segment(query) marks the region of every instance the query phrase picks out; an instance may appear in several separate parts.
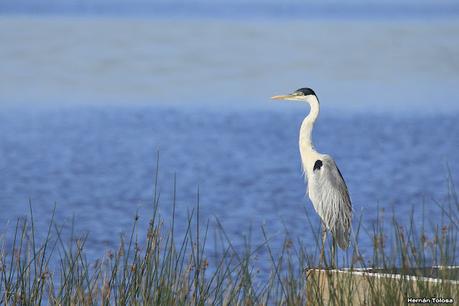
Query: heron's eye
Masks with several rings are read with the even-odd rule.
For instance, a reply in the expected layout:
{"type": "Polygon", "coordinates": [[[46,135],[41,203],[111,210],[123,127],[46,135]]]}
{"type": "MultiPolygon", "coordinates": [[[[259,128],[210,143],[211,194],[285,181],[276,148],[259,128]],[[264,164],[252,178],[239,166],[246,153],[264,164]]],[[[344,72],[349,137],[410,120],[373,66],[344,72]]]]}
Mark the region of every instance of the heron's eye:
{"type": "Polygon", "coordinates": [[[301,96],[305,95],[301,92],[297,91],[298,92],[294,92],[294,96],[301,96]]]}

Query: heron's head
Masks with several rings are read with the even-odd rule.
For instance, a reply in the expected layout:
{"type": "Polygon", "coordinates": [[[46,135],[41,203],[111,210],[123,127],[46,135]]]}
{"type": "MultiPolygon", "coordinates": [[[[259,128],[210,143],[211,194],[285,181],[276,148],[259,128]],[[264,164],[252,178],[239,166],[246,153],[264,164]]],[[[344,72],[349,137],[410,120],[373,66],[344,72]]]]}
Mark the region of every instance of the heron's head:
{"type": "Polygon", "coordinates": [[[309,99],[313,97],[317,99],[315,92],[310,88],[301,88],[299,89],[294,91],[293,93],[285,95],[279,95],[271,97],[273,99],[277,100],[281,100],[298,101],[309,102],[309,99]]]}

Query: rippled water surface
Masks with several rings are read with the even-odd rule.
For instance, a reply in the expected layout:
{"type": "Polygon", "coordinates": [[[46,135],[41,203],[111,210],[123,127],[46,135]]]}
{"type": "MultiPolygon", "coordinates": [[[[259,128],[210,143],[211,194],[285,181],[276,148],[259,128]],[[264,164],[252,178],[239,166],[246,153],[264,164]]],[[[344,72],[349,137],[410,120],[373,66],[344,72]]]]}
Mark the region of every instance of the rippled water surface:
{"type": "MultiPolygon", "coordinates": [[[[2,227],[28,211],[28,201],[32,200],[37,226],[44,230],[55,202],[59,221],[68,220],[74,215],[77,221],[77,229],[91,232],[88,248],[96,257],[117,244],[119,234],[129,229],[135,214],[139,210],[141,226],[146,226],[151,213],[154,176],[158,149],[160,154],[161,213],[167,217],[171,212],[173,177],[177,173],[177,225],[183,229],[188,211],[195,207],[197,189],[199,185],[202,219],[220,219],[235,244],[242,243],[242,237],[252,225],[255,241],[261,238],[260,226],[265,225],[269,233],[275,237],[286,229],[295,237],[299,237],[312,246],[312,234],[306,218],[306,212],[317,225],[318,220],[305,196],[305,184],[302,177],[297,143],[298,127],[307,109],[306,105],[275,111],[227,111],[185,110],[157,107],[77,107],[65,110],[11,111],[0,113],[0,205],[2,209],[0,220],[2,227]]],[[[376,219],[377,207],[394,210],[402,222],[407,222],[412,207],[420,217],[424,204],[426,216],[439,216],[440,211],[433,201],[444,201],[447,194],[447,164],[452,173],[458,173],[459,129],[457,114],[415,117],[396,117],[384,115],[324,115],[317,125],[314,137],[318,150],[334,156],[348,184],[356,215],[363,214],[363,222],[367,227],[376,219]]],[[[273,240],[280,242],[283,235],[273,240]]]]}
{"type": "MultiPolygon", "coordinates": [[[[160,211],[168,220],[172,210],[174,173],[177,178],[177,233],[183,232],[188,214],[195,206],[199,186],[201,220],[220,220],[234,245],[241,246],[251,226],[253,242],[259,245],[263,240],[260,227],[265,226],[274,248],[280,247],[286,230],[295,239],[302,239],[307,246],[315,246],[307,216],[317,228],[319,220],[306,196],[298,149],[298,128],[308,109],[307,105],[269,102],[269,97],[306,86],[315,88],[321,102],[321,116],[313,134],[317,149],[335,158],[348,184],[356,218],[362,217],[363,226],[369,231],[382,207],[388,217],[394,212],[403,224],[407,224],[413,207],[417,219],[438,224],[441,211],[437,204],[448,201],[448,168],[457,187],[459,182],[459,39],[458,11],[456,2],[409,1],[385,1],[377,6],[355,2],[341,6],[331,1],[307,8],[311,18],[302,14],[305,3],[290,1],[280,8],[268,1],[230,3],[222,0],[217,5],[203,0],[196,10],[179,3],[148,5],[140,0],[123,14],[126,3],[122,1],[113,6],[105,1],[38,2],[43,5],[31,6],[23,1],[0,0],[0,186],[0,238],[11,239],[17,217],[26,215],[31,200],[38,235],[44,235],[55,204],[58,223],[69,227],[73,216],[77,232],[91,232],[86,247],[93,258],[102,256],[106,250],[117,246],[119,235],[130,229],[137,210],[141,229],[145,229],[151,215],[157,152],[160,152],[160,211]],[[153,14],[142,14],[134,9],[161,9],[153,14]]],[[[363,237],[360,243],[365,253],[372,243],[363,237]]]]}

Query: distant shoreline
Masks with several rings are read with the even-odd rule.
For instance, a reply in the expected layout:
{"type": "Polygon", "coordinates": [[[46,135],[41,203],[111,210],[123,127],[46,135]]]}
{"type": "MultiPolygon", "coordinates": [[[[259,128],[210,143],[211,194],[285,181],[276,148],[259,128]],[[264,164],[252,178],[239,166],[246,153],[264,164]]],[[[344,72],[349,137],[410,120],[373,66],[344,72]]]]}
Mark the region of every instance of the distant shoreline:
{"type": "Polygon", "coordinates": [[[435,1],[402,1],[369,3],[362,1],[354,1],[350,3],[334,2],[317,3],[293,1],[279,3],[274,1],[239,2],[221,1],[217,3],[209,1],[194,1],[190,2],[170,1],[157,1],[153,2],[143,1],[118,1],[114,3],[107,1],[85,1],[79,0],[61,2],[49,1],[39,1],[33,4],[28,1],[8,1],[2,0],[0,4],[0,10],[3,15],[15,14],[42,15],[108,16],[153,17],[206,18],[259,18],[296,20],[309,19],[386,19],[390,20],[415,19],[430,19],[457,18],[459,14],[459,5],[453,1],[439,3],[435,1]]]}

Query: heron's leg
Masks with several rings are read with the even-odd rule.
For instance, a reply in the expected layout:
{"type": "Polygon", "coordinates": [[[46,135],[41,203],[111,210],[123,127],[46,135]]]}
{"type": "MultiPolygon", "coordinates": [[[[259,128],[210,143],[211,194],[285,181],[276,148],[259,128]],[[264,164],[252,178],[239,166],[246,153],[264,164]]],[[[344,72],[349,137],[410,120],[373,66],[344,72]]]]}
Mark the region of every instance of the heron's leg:
{"type": "Polygon", "coordinates": [[[322,244],[321,248],[320,259],[319,266],[325,265],[325,244],[327,232],[327,230],[325,225],[322,221],[322,244]]]}
{"type": "Polygon", "coordinates": [[[336,268],[336,241],[334,237],[332,237],[332,256],[331,254],[332,258],[332,268],[336,268]]]}

